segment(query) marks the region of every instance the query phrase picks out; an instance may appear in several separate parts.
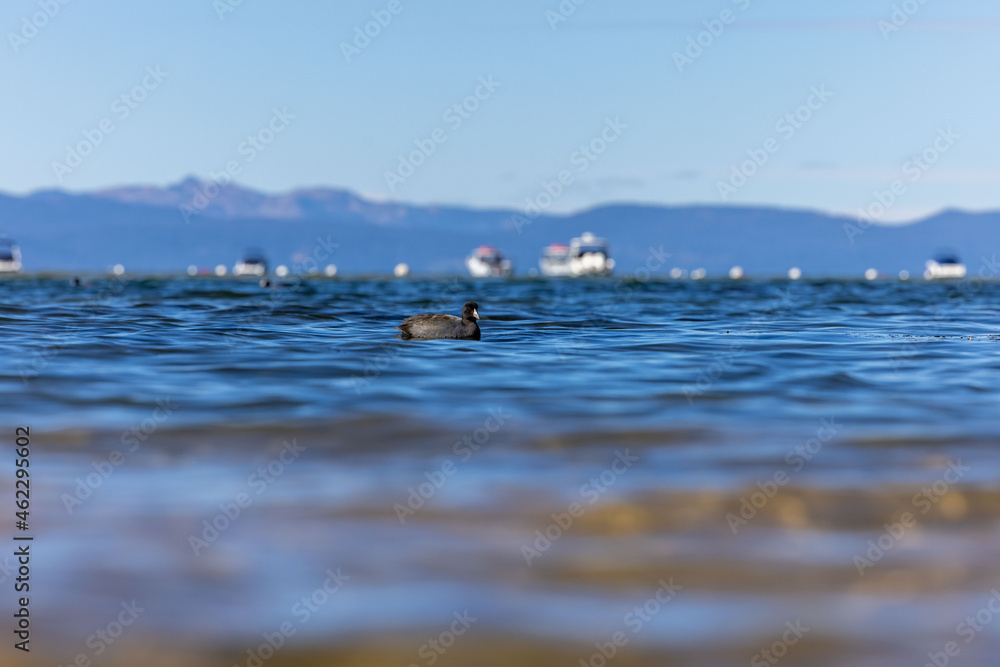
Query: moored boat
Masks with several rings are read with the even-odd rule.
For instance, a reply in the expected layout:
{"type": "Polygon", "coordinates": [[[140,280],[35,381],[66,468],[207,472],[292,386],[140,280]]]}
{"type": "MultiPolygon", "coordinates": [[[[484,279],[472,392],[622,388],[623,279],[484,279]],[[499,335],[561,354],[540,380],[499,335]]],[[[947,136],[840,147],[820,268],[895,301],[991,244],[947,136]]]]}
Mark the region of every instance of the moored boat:
{"type": "Polygon", "coordinates": [[[580,237],[572,239],[569,245],[557,243],[552,244],[545,249],[539,263],[542,274],[550,277],[567,276],[573,277],[588,276],[608,276],[612,271],[616,262],[610,258],[609,244],[605,240],[587,232],[580,237]]]}
{"type": "Polygon", "coordinates": [[[267,260],[262,251],[255,249],[249,249],[244,254],[243,258],[234,265],[233,272],[233,276],[247,276],[262,277],[267,275],[268,271],[268,265],[267,260]]]}
{"type": "Polygon", "coordinates": [[[539,262],[539,266],[542,274],[551,277],[571,276],[571,266],[570,245],[559,243],[553,243],[545,248],[539,262]]]}
{"type": "Polygon", "coordinates": [[[471,276],[475,278],[500,277],[509,277],[512,272],[512,265],[510,260],[506,259],[500,250],[493,246],[484,245],[476,248],[466,260],[466,266],[471,276]]]}
{"type": "Polygon", "coordinates": [[[5,237],[0,239],[0,273],[16,273],[20,272],[22,268],[21,253],[20,249],[14,241],[5,237]]]}
{"type": "Polygon", "coordinates": [[[924,275],[926,280],[945,279],[959,279],[964,278],[967,274],[967,266],[961,262],[956,254],[950,253],[942,253],[925,263],[926,268],[924,275]]]}
{"type": "Polygon", "coordinates": [[[581,237],[572,239],[570,246],[572,275],[577,276],[606,276],[611,274],[615,263],[610,257],[609,245],[606,240],[596,237],[589,232],[585,232],[581,237]]]}

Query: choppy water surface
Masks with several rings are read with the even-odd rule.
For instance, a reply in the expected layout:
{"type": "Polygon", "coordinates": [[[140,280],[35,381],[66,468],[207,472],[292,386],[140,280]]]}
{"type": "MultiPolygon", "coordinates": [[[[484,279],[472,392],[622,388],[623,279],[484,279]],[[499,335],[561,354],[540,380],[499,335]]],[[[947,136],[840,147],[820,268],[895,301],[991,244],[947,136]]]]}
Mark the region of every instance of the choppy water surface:
{"type": "MultiPolygon", "coordinates": [[[[756,659],[815,665],[922,665],[955,641],[954,665],[993,665],[1000,643],[1000,515],[1000,283],[714,282],[369,280],[317,281],[268,289],[234,280],[93,278],[74,288],[64,278],[0,280],[0,363],[5,441],[18,424],[32,427],[36,639],[45,658],[68,664],[79,653],[98,659],[86,638],[118,618],[124,601],[144,609],[100,658],[103,664],[247,664],[268,633],[293,630],[267,664],[603,664],[599,643],[615,664],[745,665],[756,659]],[[392,327],[407,315],[430,311],[458,313],[467,298],[480,303],[482,342],[400,342],[392,327]]],[[[0,480],[10,498],[10,470],[0,480]]]]}

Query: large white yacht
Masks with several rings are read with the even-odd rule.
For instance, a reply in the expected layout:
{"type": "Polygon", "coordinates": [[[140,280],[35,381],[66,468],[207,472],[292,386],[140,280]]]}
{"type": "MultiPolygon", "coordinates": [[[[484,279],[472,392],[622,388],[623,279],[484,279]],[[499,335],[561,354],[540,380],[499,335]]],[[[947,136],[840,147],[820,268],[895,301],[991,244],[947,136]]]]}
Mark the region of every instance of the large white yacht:
{"type": "Polygon", "coordinates": [[[925,263],[926,269],[924,275],[926,280],[945,279],[959,279],[964,278],[967,274],[967,267],[958,259],[957,255],[950,253],[942,253],[933,259],[929,260],[925,263]]]}
{"type": "Polygon", "coordinates": [[[249,249],[244,254],[243,258],[235,264],[233,271],[233,276],[248,276],[263,277],[267,275],[268,271],[268,265],[267,260],[262,251],[255,249],[249,249]]]}
{"type": "Polygon", "coordinates": [[[484,245],[476,248],[466,260],[466,265],[471,276],[475,278],[500,277],[509,277],[512,272],[512,265],[510,260],[506,259],[497,247],[484,245]]]}
{"type": "Polygon", "coordinates": [[[19,247],[10,239],[5,237],[0,239],[0,273],[18,273],[22,270],[21,253],[19,247]]]}
{"type": "Polygon", "coordinates": [[[551,277],[560,276],[606,276],[611,274],[615,264],[614,260],[609,257],[609,246],[606,240],[597,237],[587,231],[580,237],[574,238],[568,246],[564,244],[552,244],[545,249],[539,263],[542,274],[551,277]]]}

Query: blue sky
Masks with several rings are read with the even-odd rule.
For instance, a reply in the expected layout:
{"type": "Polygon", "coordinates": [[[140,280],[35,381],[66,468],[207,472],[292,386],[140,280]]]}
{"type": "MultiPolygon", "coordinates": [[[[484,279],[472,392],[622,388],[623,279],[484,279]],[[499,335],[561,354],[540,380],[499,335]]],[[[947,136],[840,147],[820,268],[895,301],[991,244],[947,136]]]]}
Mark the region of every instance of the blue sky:
{"type": "Polygon", "coordinates": [[[481,4],[439,0],[357,1],[173,0],[169,2],[6,0],[0,10],[0,78],[3,88],[0,191],[19,193],[57,186],[76,191],[130,183],[169,184],[191,174],[205,177],[235,163],[240,183],[271,192],[316,185],[346,187],[373,198],[519,208],[567,170],[573,176],[551,205],[551,211],[569,211],[608,201],[782,205],[851,213],[870,205],[898,179],[906,184],[883,218],[906,219],[943,208],[1000,209],[1000,81],[1000,4],[983,0],[847,0],[807,3],[788,0],[715,0],[703,2],[511,0],[481,4]],[[113,129],[69,172],[53,166],[67,161],[67,148],[95,138],[103,120],[113,129]],[[347,60],[343,48],[373,19],[372,11],[392,20],[347,60]],[[768,158],[743,183],[732,171],[754,155],[768,158]],[[419,148],[435,147],[410,174],[399,161],[419,148]],[[677,59],[699,35],[704,46],[679,68],[677,59]],[[600,138],[610,120],[624,127],[610,144],[600,138]],[[935,163],[914,171],[911,159],[927,150],[935,163]],[[285,118],[281,132],[268,131],[277,109],[285,118]],[[556,24],[560,3],[576,10],[556,24]],[[782,117],[799,112],[799,121],[778,125],[782,117]],[[259,151],[246,141],[256,134],[259,151]]]}

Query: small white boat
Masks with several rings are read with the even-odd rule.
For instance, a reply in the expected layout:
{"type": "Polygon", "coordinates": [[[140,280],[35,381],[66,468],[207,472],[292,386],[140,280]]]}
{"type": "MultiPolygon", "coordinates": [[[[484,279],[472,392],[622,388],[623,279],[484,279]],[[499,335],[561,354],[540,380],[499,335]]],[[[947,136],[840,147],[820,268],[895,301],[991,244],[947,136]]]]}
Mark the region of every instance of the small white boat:
{"type": "Polygon", "coordinates": [[[924,273],[925,279],[929,280],[942,279],[959,279],[964,278],[967,274],[967,267],[953,254],[941,254],[934,259],[926,261],[926,269],[924,273]]]}
{"type": "Polygon", "coordinates": [[[609,257],[609,245],[606,241],[588,232],[579,237],[574,238],[568,246],[564,244],[552,244],[545,249],[539,263],[542,273],[547,276],[569,276],[573,277],[588,276],[606,276],[611,274],[615,264],[614,260],[609,257]]]}
{"type": "Polygon", "coordinates": [[[496,247],[484,245],[476,248],[466,260],[466,266],[471,276],[475,278],[500,277],[509,277],[512,272],[512,265],[510,260],[506,259],[496,247]]]}
{"type": "Polygon", "coordinates": [[[233,276],[247,276],[262,277],[267,275],[268,271],[268,263],[263,253],[258,250],[251,249],[246,252],[241,260],[235,264],[233,271],[233,276]]]}
{"type": "Polygon", "coordinates": [[[572,275],[571,268],[571,263],[570,246],[566,244],[555,243],[546,247],[539,262],[541,273],[546,276],[553,277],[560,277],[572,275]]]}
{"type": "Polygon", "coordinates": [[[0,273],[16,273],[20,272],[22,268],[21,253],[19,247],[11,239],[5,238],[0,238],[0,273]]]}

